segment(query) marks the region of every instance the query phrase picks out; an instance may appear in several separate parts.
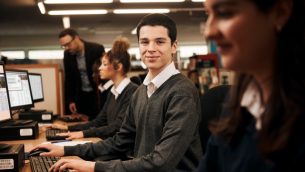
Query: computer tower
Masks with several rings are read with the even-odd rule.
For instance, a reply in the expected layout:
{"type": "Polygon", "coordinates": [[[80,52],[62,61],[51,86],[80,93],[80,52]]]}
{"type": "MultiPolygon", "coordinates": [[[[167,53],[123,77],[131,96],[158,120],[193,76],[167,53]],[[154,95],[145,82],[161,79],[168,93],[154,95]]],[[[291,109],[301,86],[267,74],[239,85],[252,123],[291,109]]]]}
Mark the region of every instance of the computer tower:
{"type": "Polygon", "coordinates": [[[37,120],[32,122],[24,125],[4,125],[0,127],[0,140],[20,140],[31,139],[35,139],[37,138],[39,134],[39,129],[37,120]]]}
{"type": "Polygon", "coordinates": [[[19,119],[25,120],[29,120],[28,119],[36,121],[40,123],[52,123],[53,121],[53,112],[51,111],[46,111],[40,112],[30,111],[28,112],[21,112],[19,115],[19,119]]]}
{"type": "Polygon", "coordinates": [[[24,166],[24,145],[22,144],[12,144],[14,145],[10,145],[10,147],[6,149],[0,150],[0,171],[3,172],[17,172],[21,171],[23,166],[24,166]]]}

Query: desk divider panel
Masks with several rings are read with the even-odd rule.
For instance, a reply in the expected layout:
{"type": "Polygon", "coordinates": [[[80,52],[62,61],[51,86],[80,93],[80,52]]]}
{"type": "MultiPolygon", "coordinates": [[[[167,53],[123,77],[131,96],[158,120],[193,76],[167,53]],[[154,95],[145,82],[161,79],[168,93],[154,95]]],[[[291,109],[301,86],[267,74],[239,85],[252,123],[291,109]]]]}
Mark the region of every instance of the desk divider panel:
{"type": "Polygon", "coordinates": [[[41,73],[43,81],[43,85],[44,101],[35,103],[35,105],[34,109],[44,109],[53,111],[53,114],[64,114],[64,107],[63,103],[64,97],[63,98],[64,93],[63,86],[63,73],[58,64],[22,64],[18,65],[8,64],[10,65],[6,65],[6,69],[24,69],[34,73],[41,73]]]}

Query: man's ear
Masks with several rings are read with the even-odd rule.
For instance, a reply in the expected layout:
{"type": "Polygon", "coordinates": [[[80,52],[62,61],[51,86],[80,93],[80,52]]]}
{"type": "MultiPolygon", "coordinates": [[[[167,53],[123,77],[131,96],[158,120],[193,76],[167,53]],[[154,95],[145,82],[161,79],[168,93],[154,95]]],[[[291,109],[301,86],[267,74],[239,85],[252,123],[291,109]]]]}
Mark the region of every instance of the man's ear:
{"type": "Polygon", "coordinates": [[[177,50],[177,39],[175,42],[174,41],[171,47],[172,47],[172,54],[175,54],[177,50]]]}
{"type": "Polygon", "coordinates": [[[74,37],[74,41],[75,39],[78,44],[81,42],[81,38],[77,35],[74,37]]]}
{"type": "Polygon", "coordinates": [[[281,0],[275,5],[274,10],[274,22],[276,30],[279,32],[281,31],[284,25],[286,25],[286,24],[289,19],[290,18],[293,6],[293,4],[291,0],[281,0]]]}

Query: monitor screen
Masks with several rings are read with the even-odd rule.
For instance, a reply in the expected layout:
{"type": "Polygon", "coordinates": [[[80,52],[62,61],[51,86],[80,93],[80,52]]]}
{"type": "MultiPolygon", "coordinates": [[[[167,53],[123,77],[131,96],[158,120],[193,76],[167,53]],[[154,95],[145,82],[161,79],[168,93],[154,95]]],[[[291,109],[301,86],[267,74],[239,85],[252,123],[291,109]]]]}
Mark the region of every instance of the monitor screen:
{"type": "Polygon", "coordinates": [[[11,118],[11,112],[9,106],[9,100],[7,86],[5,75],[3,62],[2,64],[0,61],[0,122],[1,122],[12,119],[11,118]]]}
{"type": "Polygon", "coordinates": [[[42,79],[42,75],[37,73],[29,73],[29,78],[31,91],[34,103],[35,102],[39,102],[44,100],[43,87],[42,79]]]}
{"type": "Polygon", "coordinates": [[[12,110],[21,109],[28,109],[32,107],[33,107],[33,103],[29,80],[28,73],[26,70],[15,70],[9,69],[7,70],[6,71],[6,75],[10,102],[11,108],[12,110]]]}

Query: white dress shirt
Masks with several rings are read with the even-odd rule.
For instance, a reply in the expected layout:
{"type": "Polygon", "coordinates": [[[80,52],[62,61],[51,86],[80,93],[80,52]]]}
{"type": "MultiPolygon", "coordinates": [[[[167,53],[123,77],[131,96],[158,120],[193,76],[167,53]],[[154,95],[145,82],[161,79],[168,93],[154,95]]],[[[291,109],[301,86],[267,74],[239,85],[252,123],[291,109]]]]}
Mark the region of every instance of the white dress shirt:
{"type": "Polygon", "coordinates": [[[111,80],[107,81],[105,84],[101,84],[98,86],[98,90],[99,89],[101,93],[103,92],[113,85],[113,81],[111,80]]]}
{"type": "Polygon", "coordinates": [[[159,73],[156,77],[152,78],[151,74],[149,72],[142,83],[147,86],[147,94],[149,98],[160,86],[172,76],[177,74],[180,73],[176,68],[174,64],[174,62],[172,62],[159,73]]]}
{"type": "Polygon", "coordinates": [[[114,98],[117,99],[117,98],[123,91],[131,81],[130,80],[129,78],[124,78],[116,88],[115,87],[114,85],[111,89],[112,94],[116,97],[114,98]]]}
{"type": "Polygon", "coordinates": [[[241,102],[241,106],[247,108],[248,111],[255,117],[256,121],[256,129],[259,130],[261,129],[261,116],[263,113],[265,109],[265,107],[262,102],[262,98],[260,94],[259,89],[257,84],[253,82],[251,82],[248,86],[242,98],[241,102]]]}

